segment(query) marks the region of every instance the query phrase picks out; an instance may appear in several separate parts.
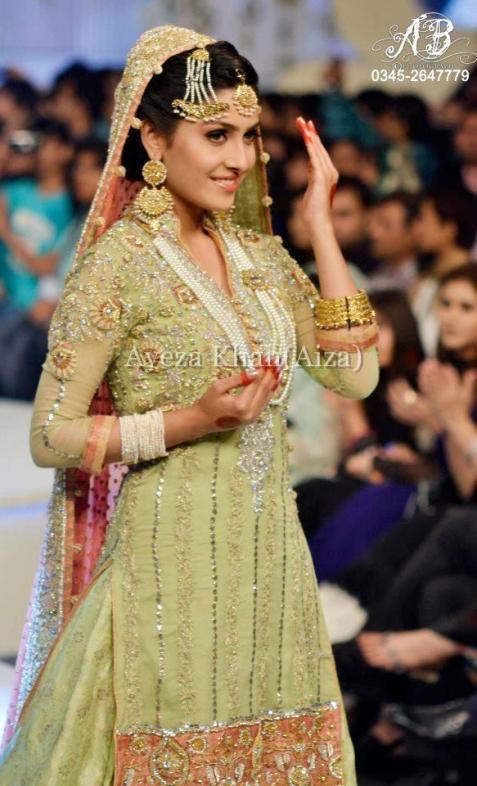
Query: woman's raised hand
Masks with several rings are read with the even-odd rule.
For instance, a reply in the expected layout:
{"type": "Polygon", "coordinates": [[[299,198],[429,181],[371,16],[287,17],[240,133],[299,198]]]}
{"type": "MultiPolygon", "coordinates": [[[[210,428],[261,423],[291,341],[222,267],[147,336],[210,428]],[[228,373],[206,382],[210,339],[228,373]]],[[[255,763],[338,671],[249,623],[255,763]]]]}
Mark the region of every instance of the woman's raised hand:
{"type": "Polygon", "coordinates": [[[306,122],[302,117],[298,117],[296,123],[302,134],[309,157],[308,172],[308,185],[303,200],[303,218],[311,235],[318,232],[323,221],[330,220],[330,210],[339,176],[338,172],[334,166],[315,128],[313,121],[306,122]]]}
{"type": "Polygon", "coordinates": [[[264,364],[256,369],[256,376],[249,376],[245,371],[214,381],[202,397],[193,405],[204,425],[204,433],[209,433],[229,430],[256,420],[270,401],[278,384],[281,372],[278,362],[271,360],[268,364],[264,364]],[[239,387],[243,387],[242,393],[233,396],[231,391],[239,387]]]}

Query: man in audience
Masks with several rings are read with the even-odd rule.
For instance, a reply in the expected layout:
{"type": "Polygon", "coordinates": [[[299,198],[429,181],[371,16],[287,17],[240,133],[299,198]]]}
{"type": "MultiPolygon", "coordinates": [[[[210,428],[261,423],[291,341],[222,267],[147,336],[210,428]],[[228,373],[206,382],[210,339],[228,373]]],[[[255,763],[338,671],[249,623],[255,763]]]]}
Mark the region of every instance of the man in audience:
{"type": "Polygon", "coordinates": [[[415,241],[411,230],[412,222],[415,216],[418,202],[416,196],[399,191],[382,198],[372,207],[368,228],[370,243],[371,253],[380,263],[370,278],[370,289],[398,289],[408,292],[417,275],[417,266],[415,241]]]}
{"type": "Polygon", "coordinates": [[[376,266],[376,262],[372,257],[369,246],[368,231],[368,217],[371,201],[369,189],[362,181],[355,177],[341,177],[338,182],[332,208],[332,218],[335,234],[342,251],[347,261],[354,264],[365,274],[369,274],[376,266]]]}

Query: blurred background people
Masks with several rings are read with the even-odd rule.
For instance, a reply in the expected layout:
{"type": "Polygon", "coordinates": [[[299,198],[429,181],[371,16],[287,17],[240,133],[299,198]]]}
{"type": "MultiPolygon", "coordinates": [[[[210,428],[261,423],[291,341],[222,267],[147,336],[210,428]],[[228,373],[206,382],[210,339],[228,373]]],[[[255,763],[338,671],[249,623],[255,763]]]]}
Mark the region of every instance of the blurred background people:
{"type": "MultiPolygon", "coordinates": [[[[402,781],[403,786],[444,786],[437,765],[451,774],[477,735],[476,680],[469,662],[476,646],[477,613],[470,601],[477,579],[475,469],[477,452],[475,382],[477,327],[477,66],[470,67],[468,81],[449,86],[445,97],[434,100],[432,89],[417,96],[380,82],[354,91],[346,89],[348,64],[333,55],[303,94],[275,88],[262,94],[261,132],[268,165],[274,232],[282,236],[293,256],[319,288],[311,245],[302,217],[302,200],[307,178],[307,155],[294,121],[298,115],[313,119],[340,177],[331,210],[336,236],[357,285],[371,291],[380,326],[381,379],[377,389],[365,402],[338,402],[331,392],[319,389],[301,367],[296,369],[287,416],[291,472],[301,519],[313,555],[331,633],[335,640],[357,752],[361,784],[375,786],[402,781]],[[445,705],[454,704],[463,719],[455,738],[443,732],[439,749],[420,702],[429,704],[446,729],[445,705]],[[358,689],[368,681],[372,700],[358,689]]],[[[120,62],[94,66],[78,59],[63,66],[48,84],[37,85],[21,72],[5,69],[0,86],[0,398],[31,402],[46,353],[48,325],[74,256],[85,218],[105,162],[113,96],[122,69],[120,62]]],[[[469,786],[463,765],[456,775],[469,786]]]]}

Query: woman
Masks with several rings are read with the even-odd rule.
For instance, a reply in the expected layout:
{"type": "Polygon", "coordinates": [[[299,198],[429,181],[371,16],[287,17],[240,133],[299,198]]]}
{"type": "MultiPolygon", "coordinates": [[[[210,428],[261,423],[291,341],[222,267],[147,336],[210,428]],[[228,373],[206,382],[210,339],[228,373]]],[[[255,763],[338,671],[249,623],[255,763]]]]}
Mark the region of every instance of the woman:
{"type": "Polygon", "coordinates": [[[437,452],[444,469],[443,477],[428,500],[411,518],[400,521],[358,561],[336,577],[337,584],[358,597],[361,603],[371,612],[387,595],[391,583],[395,584],[396,578],[455,505],[475,505],[477,500],[477,412],[476,389],[477,353],[477,265],[469,263],[450,272],[443,278],[437,297],[437,310],[439,326],[438,360],[428,359],[420,365],[418,373],[419,386],[417,391],[403,379],[393,382],[389,398],[390,407],[396,418],[413,426],[423,422],[437,434],[437,452]]]}
{"type": "Polygon", "coordinates": [[[381,370],[380,383],[373,393],[363,402],[337,399],[337,408],[345,453],[334,478],[312,478],[296,486],[299,516],[309,542],[318,578],[323,581],[329,579],[355,561],[402,516],[415,487],[415,483],[428,467],[415,447],[413,429],[397,421],[392,415],[386,401],[386,386],[396,376],[415,383],[418,364],[422,357],[416,323],[405,296],[395,289],[371,294],[372,304],[376,311],[379,327],[378,350],[381,370]]]}
{"type": "Polygon", "coordinates": [[[426,355],[434,357],[437,349],[438,325],[435,307],[435,302],[440,280],[446,273],[468,262],[476,234],[477,227],[474,210],[465,191],[450,188],[436,187],[425,194],[412,228],[412,232],[419,252],[427,257],[427,264],[415,283],[411,293],[412,307],[418,321],[419,329],[426,355]]]}
{"type": "Polygon", "coordinates": [[[308,366],[317,379],[349,396],[367,396],[377,382],[376,325],[365,295],[356,293],[329,227],[329,192],[337,176],[312,129],[305,134],[310,160],[310,185],[304,210],[315,237],[323,299],[268,230],[267,199],[259,133],[255,70],[231,45],[185,29],[165,26],[146,32],[132,49],[117,93],[108,160],[50,331],[50,350],[37,394],[31,429],[32,454],[37,465],[57,467],[49,529],[23,657],[17,709],[7,735],[15,728],[0,765],[0,784],[108,784],[249,782],[256,779],[354,784],[353,756],[311,563],[288,482],[285,407],[295,350],[313,350],[321,339],[353,350],[346,370],[308,366]],[[227,219],[237,188],[236,213],[250,229],[238,228],[227,219]],[[252,362],[252,351],[270,356],[263,366],[252,362]],[[272,374],[272,353],[285,361],[272,374]],[[338,318],[338,308],[347,309],[347,319],[338,318]]]}

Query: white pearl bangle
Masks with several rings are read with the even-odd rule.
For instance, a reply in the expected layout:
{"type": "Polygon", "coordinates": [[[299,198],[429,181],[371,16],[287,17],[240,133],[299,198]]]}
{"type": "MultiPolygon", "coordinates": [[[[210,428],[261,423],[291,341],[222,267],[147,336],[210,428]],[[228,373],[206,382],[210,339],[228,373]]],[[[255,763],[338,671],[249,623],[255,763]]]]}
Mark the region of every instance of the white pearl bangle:
{"type": "Polygon", "coordinates": [[[165,444],[163,412],[159,409],[155,409],[142,414],[136,413],[120,417],[121,453],[123,464],[133,464],[143,461],[148,461],[160,457],[164,457],[168,455],[165,444]]]}

